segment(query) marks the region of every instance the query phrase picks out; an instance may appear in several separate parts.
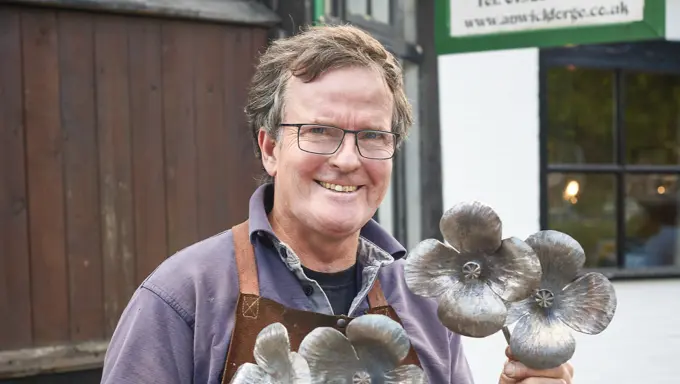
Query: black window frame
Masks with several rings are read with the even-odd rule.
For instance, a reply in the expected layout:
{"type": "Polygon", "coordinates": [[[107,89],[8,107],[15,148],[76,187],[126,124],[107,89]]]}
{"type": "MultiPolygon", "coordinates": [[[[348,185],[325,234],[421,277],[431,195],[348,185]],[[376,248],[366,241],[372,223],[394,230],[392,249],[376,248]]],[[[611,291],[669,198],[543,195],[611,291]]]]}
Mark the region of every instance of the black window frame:
{"type": "Polygon", "coordinates": [[[327,24],[337,24],[350,23],[363,29],[370,33],[382,44],[395,55],[404,60],[416,63],[421,63],[423,59],[423,54],[422,50],[419,46],[408,43],[404,37],[405,8],[403,0],[390,0],[390,24],[383,23],[356,15],[347,13],[346,4],[347,0],[330,0],[330,7],[327,9],[322,21],[327,24]]]}
{"type": "Polygon", "coordinates": [[[661,41],[648,41],[613,44],[590,45],[541,49],[539,56],[540,129],[539,133],[540,191],[540,229],[548,229],[548,174],[556,173],[605,174],[615,176],[616,216],[616,238],[617,268],[592,268],[612,279],[680,278],[680,265],[648,268],[628,268],[623,267],[626,236],[625,205],[625,176],[632,174],[671,174],[680,175],[680,164],[671,166],[663,165],[626,165],[626,134],[623,115],[626,107],[620,90],[624,87],[623,74],[627,71],[680,75],[680,43],[661,41]],[[554,67],[564,67],[572,65],[580,68],[613,70],[615,74],[614,87],[615,112],[614,123],[614,161],[609,164],[548,164],[548,129],[547,70],[554,67]]]}

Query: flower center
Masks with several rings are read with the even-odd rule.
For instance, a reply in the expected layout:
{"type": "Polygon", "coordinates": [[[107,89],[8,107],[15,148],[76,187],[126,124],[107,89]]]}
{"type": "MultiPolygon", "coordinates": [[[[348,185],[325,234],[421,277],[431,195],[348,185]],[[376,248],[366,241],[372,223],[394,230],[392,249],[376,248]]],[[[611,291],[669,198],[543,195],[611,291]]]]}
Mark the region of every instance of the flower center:
{"type": "Polygon", "coordinates": [[[469,261],[463,265],[462,270],[464,277],[469,280],[472,279],[477,279],[480,277],[481,273],[481,267],[477,262],[469,261]]]}
{"type": "Polygon", "coordinates": [[[353,375],[353,379],[352,383],[355,384],[371,384],[371,378],[370,376],[367,372],[363,371],[359,371],[361,372],[357,372],[353,375]]]}
{"type": "Polygon", "coordinates": [[[540,289],[534,294],[534,298],[536,302],[540,307],[545,308],[549,308],[553,305],[554,301],[554,294],[550,290],[544,289],[540,289]]]}

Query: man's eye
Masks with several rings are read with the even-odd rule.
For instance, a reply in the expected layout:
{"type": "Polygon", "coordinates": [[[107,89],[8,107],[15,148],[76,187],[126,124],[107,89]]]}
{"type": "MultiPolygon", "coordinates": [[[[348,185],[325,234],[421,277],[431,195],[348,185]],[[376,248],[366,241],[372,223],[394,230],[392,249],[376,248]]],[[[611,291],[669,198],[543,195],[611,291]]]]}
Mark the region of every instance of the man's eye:
{"type": "Polygon", "coordinates": [[[321,134],[325,133],[326,129],[327,128],[321,127],[313,127],[309,129],[309,133],[320,134],[321,134]]]}

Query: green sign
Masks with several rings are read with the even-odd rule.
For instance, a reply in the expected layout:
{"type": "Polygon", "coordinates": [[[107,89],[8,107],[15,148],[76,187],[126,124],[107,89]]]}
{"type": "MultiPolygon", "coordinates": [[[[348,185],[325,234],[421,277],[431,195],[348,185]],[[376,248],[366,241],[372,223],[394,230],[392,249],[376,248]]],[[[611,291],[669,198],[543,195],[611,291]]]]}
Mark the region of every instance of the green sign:
{"type": "Polygon", "coordinates": [[[530,47],[548,47],[584,44],[607,43],[651,39],[664,39],[666,29],[666,0],[437,0],[435,20],[437,53],[442,54],[530,47]]]}

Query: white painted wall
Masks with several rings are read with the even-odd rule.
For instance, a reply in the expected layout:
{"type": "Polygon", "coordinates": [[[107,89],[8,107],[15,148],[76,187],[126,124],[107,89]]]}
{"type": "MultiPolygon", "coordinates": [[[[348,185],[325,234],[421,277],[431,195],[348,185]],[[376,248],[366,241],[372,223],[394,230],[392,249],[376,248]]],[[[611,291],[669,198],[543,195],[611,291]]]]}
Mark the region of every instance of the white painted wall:
{"type": "Polygon", "coordinates": [[[666,0],[666,36],[668,40],[680,41],[680,0],[666,0]]]}
{"type": "MultiPolygon", "coordinates": [[[[443,195],[445,209],[461,201],[476,199],[492,205],[503,219],[505,236],[524,238],[539,229],[539,124],[538,49],[524,49],[440,56],[439,61],[439,85],[442,140],[443,195]]],[[[680,384],[680,278],[674,280],[617,282],[618,311],[610,327],[598,336],[577,335],[577,349],[573,360],[576,384],[680,384]]],[[[496,384],[504,362],[505,339],[500,333],[484,339],[464,339],[464,346],[477,384],[496,384]]]]}

